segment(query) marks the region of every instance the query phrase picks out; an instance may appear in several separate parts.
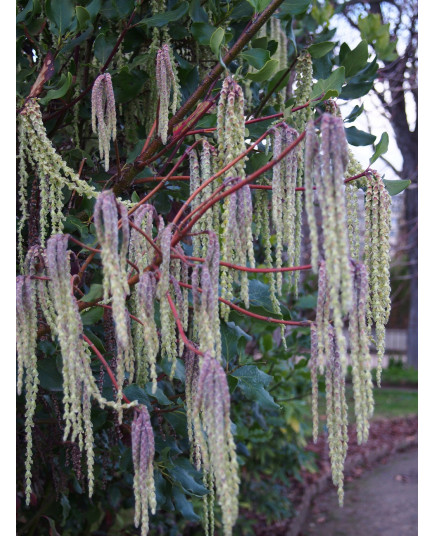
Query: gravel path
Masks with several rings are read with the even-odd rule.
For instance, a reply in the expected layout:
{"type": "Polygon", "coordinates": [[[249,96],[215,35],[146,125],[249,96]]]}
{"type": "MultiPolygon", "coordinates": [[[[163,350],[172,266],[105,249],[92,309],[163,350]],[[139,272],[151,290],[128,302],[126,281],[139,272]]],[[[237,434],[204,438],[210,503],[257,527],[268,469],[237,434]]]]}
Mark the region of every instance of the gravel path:
{"type": "Polygon", "coordinates": [[[405,452],[396,454],[389,459],[377,465],[358,479],[345,484],[345,503],[342,509],[338,507],[336,494],[333,489],[319,496],[315,500],[302,531],[301,536],[417,536],[417,484],[418,478],[417,447],[405,452]]]}

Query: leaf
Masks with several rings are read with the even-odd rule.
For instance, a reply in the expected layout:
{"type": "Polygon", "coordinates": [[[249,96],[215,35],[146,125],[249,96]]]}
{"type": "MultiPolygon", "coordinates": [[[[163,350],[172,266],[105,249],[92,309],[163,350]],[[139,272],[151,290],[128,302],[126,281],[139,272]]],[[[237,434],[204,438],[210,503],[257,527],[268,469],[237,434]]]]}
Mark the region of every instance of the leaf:
{"type": "Polygon", "coordinates": [[[221,337],[222,347],[222,353],[227,361],[232,360],[238,353],[238,344],[243,340],[247,341],[252,339],[250,335],[249,335],[233,322],[224,323],[222,322],[220,326],[221,337]]]}
{"type": "Polygon", "coordinates": [[[42,517],[44,518],[48,521],[49,525],[49,536],[61,536],[58,532],[56,528],[55,521],[51,518],[48,517],[44,515],[42,517]]]}
{"type": "Polygon", "coordinates": [[[201,5],[201,0],[191,0],[190,3],[189,12],[190,18],[191,18],[193,22],[202,22],[207,23],[208,21],[208,15],[201,5]]]}
{"type": "Polygon", "coordinates": [[[345,128],[346,135],[348,143],[355,146],[365,146],[373,144],[375,142],[376,136],[360,130],[353,126],[354,127],[345,128]]]}
{"type": "Polygon", "coordinates": [[[299,298],[295,305],[295,308],[300,309],[312,309],[316,308],[317,300],[316,296],[312,295],[306,295],[299,298]]]}
{"type": "Polygon", "coordinates": [[[143,88],[147,78],[147,76],[143,71],[135,69],[130,72],[128,66],[125,66],[112,78],[115,97],[117,103],[125,103],[130,101],[139,95],[143,88]]]}
{"type": "Polygon", "coordinates": [[[220,27],[215,30],[211,36],[210,41],[210,45],[209,45],[211,49],[218,58],[220,52],[220,48],[225,36],[225,30],[220,27]]]}
{"type": "Polygon", "coordinates": [[[85,334],[99,351],[103,353],[105,352],[105,349],[103,344],[100,338],[95,335],[89,328],[88,326],[85,326],[84,329],[85,334]]]}
{"type": "Polygon", "coordinates": [[[62,375],[59,371],[56,364],[56,360],[53,358],[39,359],[37,365],[39,381],[41,387],[47,390],[52,391],[59,392],[63,390],[63,380],[62,375]]]}
{"type": "Polygon", "coordinates": [[[376,146],[375,147],[375,151],[373,155],[370,159],[370,165],[372,165],[379,157],[387,152],[389,143],[389,137],[386,131],[381,136],[380,140],[376,146]]]}
{"type": "Polygon", "coordinates": [[[269,312],[274,313],[273,304],[270,295],[270,291],[269,286],[256,279],[250,279],[249,282],[249,298],[250,306],[255,307],[260,307],[264,309],[269,312]]]}
{"type": "Polygon", "coordinates": [[[310,0],[285,0],[281,5],[279,9],[279,13],[284,16],[289,15],[294,16],[302,14],[306,11],[310,4],[310,0]]]}
{"type": "Polygon", "coordinates": [[[151,398],[155,398],[160,405],[171,405],[172,403],[167,397],[164,393],[161,388],[157,386],[157,388],[155,394],[152,391],[152,383],[147,383],[145,387],[147,393],[151,398]]]}
{"type": "Polygon", "coordinates": [[[346,78],[350,78],[354,76],[366,66],[369,54],[368,51],[368,45],[366,41],[362,40],[357,46],[354,50],[347,51],[341,63],[342,66],[345,67],[345,72],[346,78]]]}
{"type": "Polygon", "coordinates": [[[268,386],[272,379],[272,377],[258,369],[255,365],[245,365],[235,371],[230,375],[238,379],[238,386],[246,397],[250,400],[258,402],[259,405],[267,409],[272,409],[281,408],[275,402],[273,398],[265,388],[268,386]]]}
{"type": "Polygon", "coordinates": [[[175,486],[172,489],[172,494],[176,509],[186,519],[190,521],[199,521],[200,517],[195,513],[192,505],[190,501],[186,497],[182,490],[175,486]]]}
{"type": "Polygon", "coordinates": [[[96,17],[99,13],[101,9],[101,4],[102,0],[93,0],[85,7],[88,12],[90,16],[92,23],[96,17]]]}
{"type": "Polygon", "coordinates": [[[145,405],[148,409],[148,410],[152,408],[152,405],[148,396],[144,389],[136,384],[131,384],[123,389],[125,396],[131,401],[137,400],[139,404],[145,405]]]}
{"type": "Polygon", "coordinates": [[[269,4],[272,0],[247,0],[251,6],[255,9],[255,13],[259,13],[263,11],[269,4]]]}
{"type": "Polygon", "coordinates": [[[387,190],[391,196],[393,196],[399,194],[411,184],[411,180],[403,180],[399,179],[397,180],[389,180],[383,179],[383,182],[387,190]]]}
{"type": "Polygon", "coordinates": [[[180,19],[188,12],[189,8],[188,2],[184,1],[175,9],[171,11],[167,11],[163,13],[159,13],[147,19],[143,19],[143,20],[137,23],[137,26],[141,26],[145,25],[149,27],[161,27],[171,22],[174,22],[180,19]]]}
{"type": "Polygon", "coordinates": [[[340,67],[333,72],[327,79],[323,80],[318,80],[313,86],[311,95],[310,99],[315,99],[324,93],[323,100],[329,98],[333,94],[337,94],[333,96],[337,96],[341,93],[342,86],[345,80],[345,67],[340,67]]]}
{"type": "Polygon", "coordinates": [[[107,38],[104,33],[100,33],[95,39],[94,48],[94,53],[96,58],[104,65],[113,49],[116,41],[114,35],[107,38]]]}
{"type": "Polygon", "coordinates": [[[266,62],[270,60],[270,52],[262,48],[252,48],[244,52],[240,55],[252,66],[256,69],[261,69],[266,63],[266,62]]]}
{"type": "Polygon", "coordinates": [[[191,27],[191,32],[194,38],[199,44],[204,45],[209,45],[211,37],[215,31],[214,27],[206,22],[194,22],[191,27]]]}
{"type": "Polygon", "coordinates": [[[364,110],[364,105],[362,104],[361,106],[357,105],[353,108],[349,115],[344,119],[344,122],[346,122],[350,123],[354,121],[355,121],[356,118],[359,117],[364,110]]]}
{"type": "Polygon", "coordinates": [[[47,16],[57,29],[59,37],[67,33],[68,30],[72,28],[75,22],[75,10],[73,2],[70,0],[47,0],[46,9],[47,16]]]}
{"type": "Polygon", "coordinates": [[[187,458],[179,457],[172,461],[174,467],[168,468],[168,471],[171,475],[182,487],[185,492],[201,497],[209,493],[208,491],[201,482],[202,478],[202,474],[196,470],[187,458]]]}
{"type": "Polygon", "coordinates": [[[81,316],[82,322],[84,326],[90,326],[95,324],[101,320],[102,320],[103,316],[103,308],[101,307],[93,307],[88,310],[81,312],[81,316]]]}
{"type": "Polygon", "coordinates": [[[266,63],[258,72],[254,73],[246,73],[246,77],[254,81],[259,82],[266,80],[273,76],[277,70],[279,66],[278,60],[270,59],[266,63]]]}
{"type": "Polygon", "coordinates": [[[329,52],[335,47],[335,43],[330,41],[327,41],[315,44],[314,44],[307,48],[312,58],[320,58],[325,55],[329,52]]]}
{"type": "Polygon", "coordinates": [[[44,98],[39,99],[40,103],[44,105],[48,104],[52,100],[64,97],[67,92],[71,86],[72,82],[72,75],[68,72],[66,76],[62,74],[60,81],[61,86],[57,89],[53,89],[49,90],[44,98]]]}
{"type": "Polygon", "coordinates": [[[77,6],[75,9],[79,27],[80,30],[85,29],[90,21],[90,15],[86,8],[85,8],[81,6],[77,6]]]}
{"type": "Polygon", "coordinates": [[[89,291],[86,294],[86,295],[81,298],[81,301],[88,302],[92,302],[102,297],[103,293],[103,285],[101,284],[92,284],[89,291]]]}
{"type": "Polygon", "coordinates": [[[32,12],[33,8],[33,0],[29,0],[27,4],[21,12],[19,12],[16,18],[16,24],[17,24],[24,21],[28,13],[32,12]]]}

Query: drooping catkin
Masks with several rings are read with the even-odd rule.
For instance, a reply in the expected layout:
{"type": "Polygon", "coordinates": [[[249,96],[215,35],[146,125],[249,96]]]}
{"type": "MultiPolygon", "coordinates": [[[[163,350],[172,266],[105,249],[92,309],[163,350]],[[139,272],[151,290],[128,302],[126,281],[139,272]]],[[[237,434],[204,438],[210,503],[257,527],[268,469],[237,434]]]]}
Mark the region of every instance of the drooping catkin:
{"type": "Polygon", "coordinates": [[[140,406],[135,413],[131,428],[131,436],[132,454],[134,473],[135,518],[134,519],[135,527],[141,526],[141,536],[147,536],[149,529],[149,510],[154,515],[156,510],[156,501],[154,477],[154,466],[153,466],[155,450],[154,437],[149,412],[145,406],[140,406]]]}
{"type": "Polygon", "coordinates": [[[200,357],[192,350],[187,348],[184,354],[185,360],[185,399],[187,422],[187,428],[190,447],[190,460],[195,464],[196,468],[200,469],[202,459],[200,449],[200,444],[197,435],[194,418],[194,402],[198,387],[198,383],[200,367],[200,357]]]}
{"type": "Polygon", "coordinates": [[[167,139],[169,115],[170,97],[172,91],[172,113],[175,114],[180,98],[180,91],[176,68],[173,55],[169,45],[166,43],[157,51],[156,64],[156,82],[158,91],[159,99],[158,132],[161,138],[162,143],[166,145],[167,139]]]}
{"type": "Polygon", "coordinates": [[[17,391],[21,395],[24,379],[25,393],[25,423],[26,445],[25,478],[25,487],[26,505],[30,504],[32,473],[33,452],[32,429],[34,425],[33,419],[36,407],[36,400],[39,383],[36,352],[37,344],[37,320],[35,283],[29,276],[18,276],[16,280],[16,323],[18,368],[17,391]]]}
{"type": "Polygon", "coordinates": [[[366,309],[368,293],[368,280],[366,268],[363,263],[352,261],[354,288],[354,301],[349,317],[349,337],[352,365],[352,378],[354,398],[354,405],[357,427],[357,435],[359,444],[366,442],[369,434],[369,419],[373,416],[374,405],[371,370],[371,358],[369,350],[369,340],[366,322],[366,309]]]}
{"type": "MultiPolygon", "coordinates": [[[[247,185],[238,190],[225,199],[222,219],[223,231],[221,252],[223,261],[246,266],[247,259],[252,267],[255,263],[253,249],[252,222],[252,203],[250,189],[247,185]]],[[[223,82],[217,109],[217,137],[219,165],[223,167],[230,163],[245,150],[244,97],[242,89],[229,75],[223,82]]],[[[221,266],[221,277],[222,297],[229,300],[233,297],[232,290],[234,276],[229,268],[221,266]]],[[[231,186],[245,177],[244,166],[247,158],[242,158],[226,173],[225,178],[231,186]],[[228,181],[233,177],[233,183],[228,181]]],[[[242,272],[241,275],[237,274],[241,284],[241,296],[246,306],[249,304],[247,272],[242,272]]],[[[229,314],[229,307],[222,303],[221,308],[222,315],[227,318],[229,314]]]]}
{"type": "MultiPolygon", "coordinates": [[[[286,249],[288,266],[294,266],[296,259],[295,253],[296,245],[296,189],[298,162],[298,148],[296,148],[273,167],[272,186],[272,218],[276,234],[276,267],[281,268],[283,264],[283,253],[286,249]]],[[[273,158],[277,158],[298,136],[297,132],[283,122],[273,129],[274,139],[273,158]]],[[[282,273],[278,272],[276,278],[277,291],[281,296],[282,290],[282,273]]]]}
{"type": "Polygon", "coordinates": [[[320,146],[313,121],[309,120],[306,127],[305,150],[304,172],[305,200],[305,207],[309,229],[309,235],[311,247],[311,263],[313,271],[317,274],[319,259],[319,248],[317,224],[315,215],[314,194],[314,187],[320,180],[320,168],[318,154],[319,156],[320,146]]]}
{"type": "Polygon", "coordinates": [[[358,202],[358,188],[356,184],[350,183],[345,184],[346,195],[347,217],[348,234],[350,247],[350,254],[352,259],[358,261],[360,256],[360,230],[359,225],[358,202]]]}
{"type": "Polygon", "coordinates": [[[117,349],[117,372],[118,392],[117,399],[119,404],[122,397],[122,387],[125,377],[125,371],[128,371],[132,381],[133,357],[131,344],[130,321],[125,299],[129,293],[128,278],[126,262],[129,240],[129,227],[126,207],[122,204],[118,204],[112,191],[108,190],[99,193],[94,209],[94,221],[97,237],[101,247],[101,256],[103,267],[103,282],[104,300],[108,300],[111,295],[113,318],[114,318],[117,349]],[[118,209],[120,214],[122,237],[122,241],[119,245],[118,216],[118,209]]]}
{"type": "Polygon", "coordinates": [[[365,235],[364,239],[365,255],[365,264],[368,272],[369,292],[367,304],[367,320],[368,330],[375,326],[378,365],[377,370],[377,384],[380,385],[381,377],[382,360],[385,350],[385,329],[390,313],[390,245],[389,240],[391,225],[391,198],[381,178],[377,172],[371,172],[367,178],[367,188],[365,196],[365,235]]]}
{"type": "Polygon", "coordinates": [[[98,76],[95,81],[92,90],[92,129],[94,133],[97,133],[98,137],[100,157],[104,160],[104,168],[107,172],[109,167],[110,140],[116,141],[116,110],[115,101],[111,77],[109,73],[105,73],[98,76]]]}
{"type": "MultiPolygon", "coordinates": [[[[308,51],[305,48],[298,57],[295,68],[296,74],[295,107],[302,106],[308,103],[312,88],[312,80],[313,74],[312,59],[308,51]]],[[[302,233],[302,192],[297,190],[295,204],[296,210],[295,251],[294,255],[296,264],[300,264],[300,260],[302,233]]],[[[292,124],[298,133],[304,132],[307,124],[312,114],[312,109],[310,105],[291,113],[292,124]]],[[[298,157],[297,187],[303,187],[304,165],[304,158],[303,154],[304,142],[301,142],[298,157]]],[[[298,286],[300,271],[294,272],[294,279],[295,295],[298,296],[298,286]]]]}
{"type": "Polygon", "coordinates": [[[221,349],[220,318],[219,320],[218,301],[219,263],[220,253],[218,239],[217,235],[210,231],[208,234],[208,251],[204,263],[200,265],[196,265],[192,273],[192,285],[194,317],[194,331],[197,335],[199,346],[204,352],[207,352],[214,358],[220,357],[221,349]]]}
{"type": "Polygon", "coordinates": [[[238,492],[239,488],[238,465],[236,455],[236,449],[230,426],[230,398],[226,375],[218,360],[205,353],[201,363],[196,396],[194,402],[194,417],[199,425],[194,429],[198,435],[204,472],[211,477],[216,489],[217,499],[222,511],[223,532],[225,536],[230,536],[238,514],[238,492]]]}
{"type": "Polygon", "coordinates": [[[24,243],[22,235],[28,218],[27,199],[27,185],[29,177],[29,170],[33,171],[39,179],[40,191],[40,244],[44,245],[50,226],[52,234],[62,232],[64,219],[63,210],[64,197],[61,189],[65,187],[89,198],[97,197],[97,192],[77,175],[66,163],[56,151],[48,137],[42,119],[42,115],[37,99],[29,99],[18,117],[19,164],[18,168],[19,176],[19,195],[21,216],[18,228],[18,252],[21,270],[24,262],[24,243]]]}

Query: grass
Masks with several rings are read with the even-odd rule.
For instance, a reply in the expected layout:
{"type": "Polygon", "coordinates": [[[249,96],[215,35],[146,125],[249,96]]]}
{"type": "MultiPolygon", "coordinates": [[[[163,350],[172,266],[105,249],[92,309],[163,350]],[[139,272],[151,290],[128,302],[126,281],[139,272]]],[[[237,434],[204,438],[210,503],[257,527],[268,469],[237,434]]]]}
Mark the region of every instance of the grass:
{"type": "MultiPolygon", "coordinates": [[[[401,417],[418,414],[418,392],[415,390],[407,390],[396,388],[374,388],[374,396],[375,404],[374,419],[383,418],[388,418],[401,417]]],[[[348,406],[349,423],[355,422],[353,392],[352,387],[346,387],[346,398],[348,406]]],[[[320,393],[319,400],[319,411],[320,415],[325,415],[325,393],[320,393]]]]}

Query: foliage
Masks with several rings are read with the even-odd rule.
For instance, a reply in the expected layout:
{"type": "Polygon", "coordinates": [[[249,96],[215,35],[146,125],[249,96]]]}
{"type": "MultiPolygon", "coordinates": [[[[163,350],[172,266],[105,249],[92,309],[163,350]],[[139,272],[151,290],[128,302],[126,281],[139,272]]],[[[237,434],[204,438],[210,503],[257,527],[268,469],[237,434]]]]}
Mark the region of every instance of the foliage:
{"type": "MultiPolygon", "coordinates": [[[[303,150],[293,151],[302,141],[308,119],[323,116],[322,141],[328,125],[339,125],[342,170],[320,180],[343,181],[346,165],[346,143],[371,144],[369,135],[352,126],[345,129],[333,98],[352,99],[368,94],[379,66],[368,57],[368,41],[387,59],[393,51],[375,20],[364,22],[362,42],[354,48],[336,42],[329,26],[330,8],[304,0],[210,2],[109,0],[31,0],[17,3],[17,99],[19,130],[19,289],[27,282],[26,295],[19,296],[19,327],[24,327],[29,342],[18,341],[20,375],[25,374],[26,395],[18,400],[18,534],[106,535],[137,534],[134,523],[147,533],[148,515],[153,534],[202,534],[202,527],[230,535],[236,516],[237,464],[240,468],[240,504],[264,512],[270,520],[288,515],[290,504],[272,500],[289,475],[298,475],[300,467],[314,467],[304,448],[310,429],[309,321],[316,303],[315,288],[299,287],[299,271],[287,278],[284,269],[299,264],[303,205],[301,190],[306,186],[303,150]],[[222,199],[200,221],[190,217],[189,208],[201,210],[211,194],[222,199]],[[274,128],[273,157],[258,139],[269,137],[274,128]],[[270,224],[269,201],[277,207],[270,224]],[[193,263],[202,261],[200,273],[191,269],[193,263]],[[81,448],[86,449],[87,469],[81,458],[81,448]],[[244,29],[254,24],[257,32],[250,34],[244,29]],[[233,162],[248,147],[249,155],[233,162]],[[94,481],[92,501],[86,494],[94,481]],[[203,182],[218,174],[211,186],[203,182]],[[295,65],[296,83],[289,76],[295,65]],[[269,271],[276,265],[283,273],[269,271]]],[[[384,183],[370,172],[357,185],[366,190],[373,180],[384,183]]],[[[380,138],[374,158],[386,151],[386,139],[380,138]]],[[[311,212],[309,219],[311,238],[318,223],[311,212]]],[[[336,138],[322,157],[332,159],[336,138]]],[[[357,109],[345,121],[355,122],[357,109]]],[[[321,179],[311,175],[310,186],[321,179]]],[[[308,128],[316,136],[316,122],[308,128]]],[[[240,532],[242,518],[233,530],[240,532]]]]}

